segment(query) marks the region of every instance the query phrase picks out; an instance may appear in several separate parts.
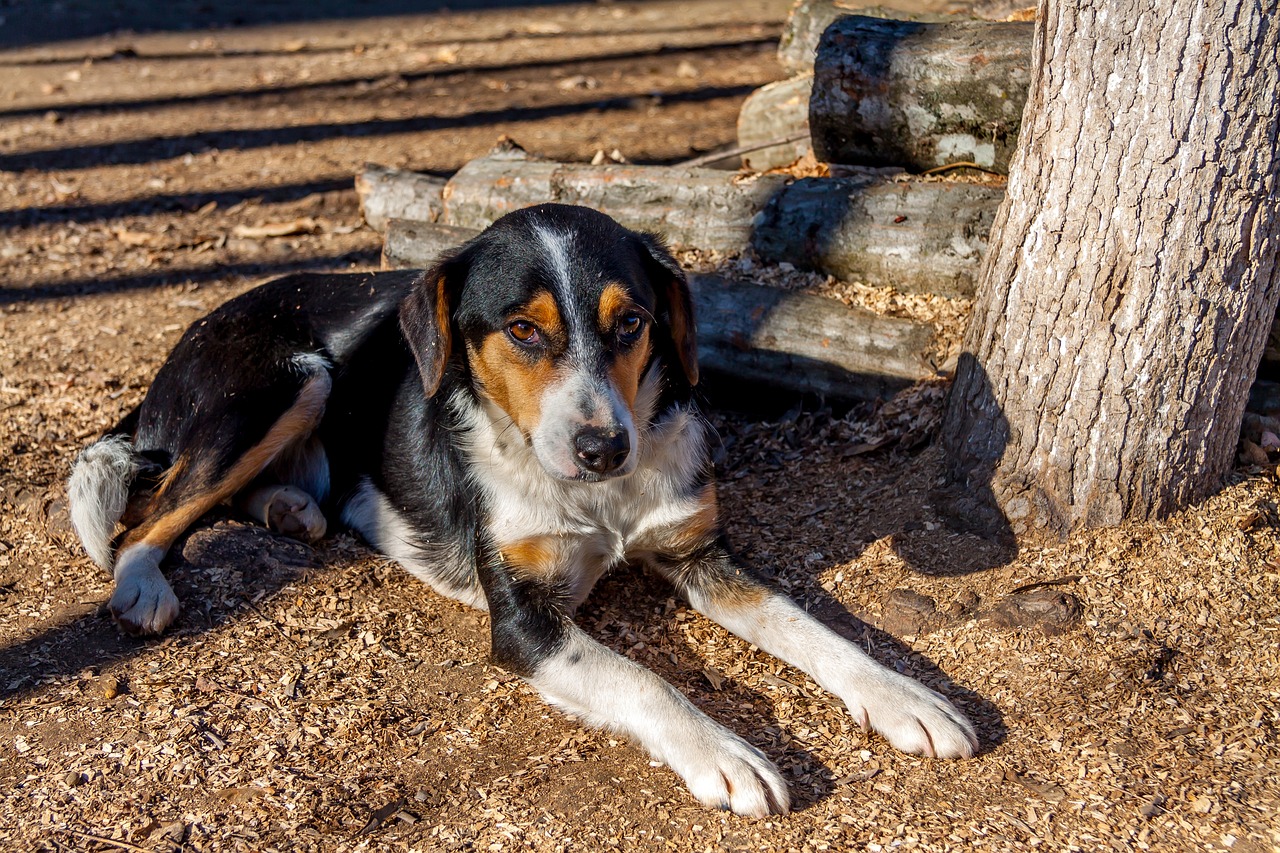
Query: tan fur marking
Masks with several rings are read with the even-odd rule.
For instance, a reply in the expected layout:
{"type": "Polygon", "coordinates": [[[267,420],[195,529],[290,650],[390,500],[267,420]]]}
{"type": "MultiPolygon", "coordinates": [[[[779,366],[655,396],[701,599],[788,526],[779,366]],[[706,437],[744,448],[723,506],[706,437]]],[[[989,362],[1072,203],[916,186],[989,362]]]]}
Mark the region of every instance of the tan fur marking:
{"type": "Polygon", "coordinates": [[[514,542],[499,548],[502,559],[514,575],[547,579],[554,575],[560,563],[561,543],[556,537],[544,536],[514,542]]]}
{"type": "MultiPolygon", "coordinates": [[[[262,440],[251,448],[237,461],[220,481],[212,484],[185,499],[180,505],[163,515],[149,519],[126,535],[121,549],[140,543],[166,550],[189,526],[214,507],[245,487],[268,466],[285,447],[309,434],[318,424],[331,388],[331,379],[327,373],[313,375],[302,387],[295,402],[272,426],[262,440]]],[[[178,479],[172,471],[157,494],[157,498],[178,479]]],[[[182,456],[174,467],[183,462],[182,456]]]]}
{"type": "MultiPolygon", "coordinates": [[[[541,402],[543,395],[557,375],[553,360],[543,356],[531,363],[527,355],[520,352],[505,331],[491,333],[476,347],[468,346],[470,362],[473,370],[487,396],[507,414],[526,437],[535,431],[541,419],[541,402]]],[[[565,335],[562,317],[552,295],[542,290],[512,318],[531,321],[553,348],[565,335]]]]}
{"type": "Polygon", "coordinates": [[[716,490],[714,484],[707,484],[698,495],[698,509],[689,519],[673,531],[667,545],[672,553],[680,555],[688,554],[714,541],[718,533],[718,507],[716,490]]]}
{"type": "Polygon", "coordinates": [[[626,289],[618,283],[609,283],[603,290],[598,305],[598,322],[601,332],[607,332],[612,329],[620,316],[628,310],[635,307],[626,289]]]}
{"type": "MultiPolygon", "coordinates": [[[[634,417],[634,402],[647,364],[651,355],[650,346],[649,327],[646,326],[639,341],[627,352],[618,354],[609,369],[610,379],[634,417]]],[[[605,287],[598,304],[598,321],[600,330],[607,335],[614,328],[622,315],[637,308],[625,288],[621,284],[611,283],[605,287]]]]}
{"type": "Polygon", "coordinates": [[[731,576],[722,576],[707,584],[705,590],[708,596],[720,607],[736,610],[753,610],[759,608],[772,593],[753,579],[743,574],[738,569],[739,574],[731,576]]]}
{"type": "Polygon", "coordinates": [[[541,330],[543,334],[553,341],[561,339],[564,334],[564,323],[553,296],[548,291],[541,291],[521,310],[520,315],[532,322],[541,330]]]}
{"type": "Polygon", "coordinates": [[[478,351],[471,351],[472,368],[484,391],[494,403],[504,410],[525,436],[531,435],[540,423],[542,395],[557,375],[551,359],[541,358],[531,364],[517,354],[504,333],[493,333],[483,341],[478,351]]]}

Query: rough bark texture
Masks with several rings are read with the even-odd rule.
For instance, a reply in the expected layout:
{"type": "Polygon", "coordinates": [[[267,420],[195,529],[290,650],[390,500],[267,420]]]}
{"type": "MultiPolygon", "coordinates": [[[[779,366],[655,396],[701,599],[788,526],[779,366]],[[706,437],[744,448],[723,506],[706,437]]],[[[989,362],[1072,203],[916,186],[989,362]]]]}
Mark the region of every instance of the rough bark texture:
{"type": "Polygon", "coordinates": [[[1015,148],[1029,80],[1033,24],[1025,23],[960,22],[944,24],[894,21],[851,15],[835,22],[824,32],[817,53],[809,118],[815,156],[824,162],[903,166],[919,171],[954,162],[968,161],[1004,172],[1015,148]]]}
{"type": "Polygon", "coordinates": [[[356,178],[355,185],[366,223],[377,231],[384,231],[388,220],[394,218],[431,222],[437,221],[443,211],[442,193],[448,179],[413,172],[409,172],[368,164],[356,178]]]}
{"type": "Polygon", "coordinates": [[[842,178],[801,179],[779,191],[759,219],[753,245],[761,257],[872,284],[893,286],[901,290],[956,296],[972,296],[986,248],[988,234],[1003,195],[1003,185],[842,178]]]}
{"type": "Polygon", "coordinates": [[[479,230],[401,219],[390,219],[385,230],[381,262],[384,269],[430,268],[444,253],[460,246],[478,234],[479,230]]]}
{"type": "Polygon", "coordinates": [[[812,74],[805,74],[786,80],[775,82],[756,90],[743,103],[737,123],[738,145],[747,147],[805,134],[801,139],[746,153],[742,156],[743,165],[754,171],[762,171],[787,166],[804,156],[811,148],[808,113],[813,81],[812,74]]]}
{"type": "Polygon", "coordinates": [[[714,169],[677,167],[567,164],[535,159],[518,150],[501,152],[469,162],[450,181],[444,192],[445,210],[441,222],[459,227],[482,228],[504,214],[536,203],[551,202],[586,205],[606,213],[629,228],[661,232],[674,246],[736,252],[749,243],[755,215],[787,180],[781,176],[745,177],[714,169]]]}
{"type": "Polygon", "coordinates": [[[1120,0],[1102,7],[1076,0],[1041,3],[1035,46],[1036,70],[1024,124],[1023,141],[997,221],[942,434],[956,492],[991,495],[1013,533],[1066,531],[1164,515],[1218,489],[1230,468],[1249,386],[1280,296],[1280,161],[1277,154],[1280,132],[1280,25],[1263,0],[1239,0],[1211,6],[1199,0],[1174,0],[1158,9],[1140,0],[1120,0]]]}
{"type": "MultiPolygon", "coordinates": [[[[866,400],[882,396],[907,384],[937,375],[932,365],[932,331],[923,324],[851,309],[836,300],[721,279],[713,276],[690,276],[697,322],[700,365],[706,370],[798,393],[820,393],[833,400],[866,400]]],[[[430,266],[443,252],[468,240],[477,231],[441,225],[392,220],[387,232],[382,262],[386,268],[413,268],[430,266]]]]}
{"type": "MultiPolygon", "coordinates": [[[[861,170],[859,178],[804,179],[791,184],[781,175],[743,176],[717,170],[650,166],[596,166],[563,164],[504,153],[471,161],[447,184],[438,223],[478,231],[509,211],[547,201],[586,205],[607,213],[630,228],[663,233],[673,246],[736,253],[753,246],[766,261],[782,262],[908,291],[967,296],[972,294],[989,228],[1003,193],[1001,185],[895,180],[879,170],[861,170]]],[[[378,201],[376,191],[364,197],[365,209],[390,210],[393,205],[378,201]]],[[[377,186],[401,196],[391,176],[377,186]]],[[[411,184],[421,176],[401,172],[411,184]]]]}

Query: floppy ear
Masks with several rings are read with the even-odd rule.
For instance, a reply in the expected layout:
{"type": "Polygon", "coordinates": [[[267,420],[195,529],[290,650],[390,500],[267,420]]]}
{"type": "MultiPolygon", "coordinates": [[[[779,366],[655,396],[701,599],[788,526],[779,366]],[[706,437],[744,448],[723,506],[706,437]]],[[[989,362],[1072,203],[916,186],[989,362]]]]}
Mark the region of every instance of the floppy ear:
{"type": "Polygon", "coordinates": [[[690,291],[685,273],[669,251],[660,237],[648,233],[639,235],[651,261],[646,264],[650,271],[675,354],[690,386],[697,385],[699,378],[696,333],[696,324],[690,291]]]}
{"type": "Polygon", "coordinates": [[[400,329],[416,361],[425,393],[430,398],[438,390],[453,348],[454,335],[452,317],[462,282],[462,265],[456,257],[446,260],[421,275],[400,305],[399,316],[400,329]]]}

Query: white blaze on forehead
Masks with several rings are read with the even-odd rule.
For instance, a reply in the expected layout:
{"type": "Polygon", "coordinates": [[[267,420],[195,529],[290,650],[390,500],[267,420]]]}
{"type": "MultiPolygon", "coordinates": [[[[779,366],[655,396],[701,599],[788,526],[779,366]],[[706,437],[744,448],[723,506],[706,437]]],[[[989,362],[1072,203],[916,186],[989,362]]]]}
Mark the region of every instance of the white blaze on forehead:
{"type": "Polygon", "coordinates": [[[534,225],[534,231],[546,250],[551,269],[557,285],[559,300],[563,305],[571,304],[570,294],[572,289],[571,280],[570,254],[573,235],[567,232],[559,232],[545,227],[534,225]]]}

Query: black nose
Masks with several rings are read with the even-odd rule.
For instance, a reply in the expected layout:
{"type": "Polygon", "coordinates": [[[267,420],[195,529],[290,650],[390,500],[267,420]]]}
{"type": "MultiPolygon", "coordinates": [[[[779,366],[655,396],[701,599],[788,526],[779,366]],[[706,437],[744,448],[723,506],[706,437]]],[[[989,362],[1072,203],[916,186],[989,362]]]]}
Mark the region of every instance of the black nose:
{"type": "Polygon", "coordinates": [[[597,428],[583,428],[575,437],[574,442],[578,466],[584,470],[597,474],[606,474],[624,465],[630,451],[629,437],[627,431],[610,432],[597,428]]]}

